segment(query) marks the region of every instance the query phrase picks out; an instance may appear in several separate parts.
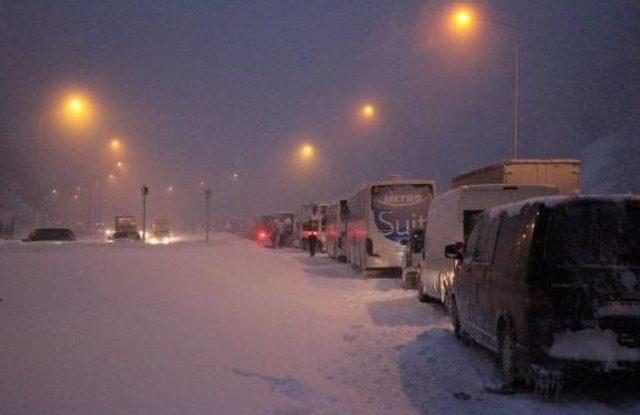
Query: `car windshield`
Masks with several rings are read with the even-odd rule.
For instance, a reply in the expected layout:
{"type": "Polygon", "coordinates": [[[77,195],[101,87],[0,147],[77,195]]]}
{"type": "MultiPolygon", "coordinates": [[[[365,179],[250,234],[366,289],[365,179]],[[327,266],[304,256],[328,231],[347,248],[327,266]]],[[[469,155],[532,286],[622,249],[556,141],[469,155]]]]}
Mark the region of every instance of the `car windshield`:
{"type": "Polygon", "coordinates": [[[557,264],[564,265],[591,266],[640,266],[640,202],[636,201],[619,202],[584,200],[568,204],[552,209],[550,217],[550,230],[546,246],[547,255],[557,264]]]}

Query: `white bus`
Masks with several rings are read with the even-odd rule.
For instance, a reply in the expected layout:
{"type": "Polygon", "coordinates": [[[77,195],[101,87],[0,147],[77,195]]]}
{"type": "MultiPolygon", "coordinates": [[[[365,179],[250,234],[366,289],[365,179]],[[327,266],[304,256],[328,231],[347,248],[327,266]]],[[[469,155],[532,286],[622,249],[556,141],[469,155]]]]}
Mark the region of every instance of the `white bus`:
{"type": "Polygon", "coordinates": [[[362,271],[373,269],[400,269],[403,252],[403,241],[407,241],[412,228],[425,226],[429,204],[433,200],[436,188],[435,181],[426,179],[407,179],[400,177],[393,177],[383,181],[369,183],[362,187],[348,202],[349,216],[347,233],[348,237],[348,253],[349,261],[362,271]]]}

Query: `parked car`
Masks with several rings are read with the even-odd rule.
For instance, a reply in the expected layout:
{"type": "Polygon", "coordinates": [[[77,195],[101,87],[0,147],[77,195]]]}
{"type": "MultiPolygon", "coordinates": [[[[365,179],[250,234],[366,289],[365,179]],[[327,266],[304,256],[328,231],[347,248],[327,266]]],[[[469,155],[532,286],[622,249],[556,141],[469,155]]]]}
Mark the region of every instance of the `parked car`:
{"type": "Polygon", "coordinates": [[[36,228],[30,232],[27,238],[22,240],[25,242],[50,241],[74,241],[76,238],[74,233],[71,229],[67,228],[36,228]]]}
{"type": "Polygon", "coordinates": [[[140,234],[136,231],[130,230],[124,231],[118,231],[114,233],[109,239],[110,241],[115,242],[141,242],[141,238],[140,234]]]}
{"type": "Polygon", "coordinates": [[[424,249],[425,233],[425,228],[415,228],[410,231],[409,238],[404,246],[403,257],[401,262],[402,268],[402,283],[405,288],[416,288],[420,273],[420,258],[424,249]]]}
{"type": "Polygon", "coordinates": [[[486,209],[535,197],[558,195],[559,191],[557,187],[545,185],[523,185],[482,184],[476,185],[462,186],[448,191],[436,197],[431,204],[428,211],[424,251],[415,258],[418,262],[416,268],[420,271],[417,284],[418,292],[418,298],[421,302],[438,301],[446,304],[449,298],[454,271],[454,262],[444,257],[444,249],[446,245],[466,240],[477,216],[486,209]]]}
{"type": "Polygon", "coordinates": [[[533,199],[488,210],[480,215],[462,251],[455,245],[446,246],[446,256],[459,261],[453,285],[451,316],[456,336],[474,341],[497,353],[506,382],[512,384],[522,381],[550,384],[558,390],[566,375],[587,371],[640,371],[640,198],[626,197],[559,197],[533,199]]]}

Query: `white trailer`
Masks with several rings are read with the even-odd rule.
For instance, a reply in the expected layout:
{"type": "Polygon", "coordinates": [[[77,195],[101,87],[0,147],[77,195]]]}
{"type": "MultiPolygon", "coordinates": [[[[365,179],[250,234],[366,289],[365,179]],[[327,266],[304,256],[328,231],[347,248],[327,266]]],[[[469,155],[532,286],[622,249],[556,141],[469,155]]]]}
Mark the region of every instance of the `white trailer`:
{"type": "Polygon", "coordinates": [[[580,194],[581,161],[572,159],[513,159],[504,161],[467,172],[452,178],[452,188],[468,185],[487,184],[513,184],[517,185],[528,184],[535,184],[555,186],[559,189],[560,194],[580,194]]]}

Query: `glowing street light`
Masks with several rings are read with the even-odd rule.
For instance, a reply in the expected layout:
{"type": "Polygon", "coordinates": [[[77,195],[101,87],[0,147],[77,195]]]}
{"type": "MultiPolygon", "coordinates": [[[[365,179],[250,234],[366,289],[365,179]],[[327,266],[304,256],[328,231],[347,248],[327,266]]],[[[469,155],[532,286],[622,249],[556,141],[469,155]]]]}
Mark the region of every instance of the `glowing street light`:
{"type": "Polygon", "coordinates": [[[79,97],[73,97],[69,99],[68,106],[69,111],[73,114],[78,115],[82,114],[85,110],[85,105],[83,100],[79,97]]]}
{"type": "Polygon", "coordinates": [[[122,161],[118,161],[116,164],[116,166],[120,169],[124,168],[124,163],[122,161]]]}
{"type": "Polygon", "coordinates": [[[473,13],[470,9],[466,8],[459,8],[454,12],[453,17],[453,23],[456,28],[461,30],[468,29],[472,25],[474,18],[473,13]]]}
{"type": "Polygon", "coordinates": [[[53,195],[57,195],[59,193],[58,189],[54,188],[53,188],[51,192],[52,192],[53,195]]]}
{"type": "Polygon", "coordinates": [[[231,177],[235,180],[239,178],[239,173],[237,172],[233,172],[231,177]]]}
{"type": "Polygon", "coordinates": [[[108,176],[108,180],[110,181],[114,181],[115,179],[115,174],[111,173],[108,176]]]}
{"type": "Polygon", "coordinates": [[[373,104],[368,103],[364,105],[363,105],[360,112],[363,119],[371,119],[375,117],[376,113],[376,109],[373,105],[373,104]]]}
{"type": "Polygon", "coordinates": [[[121,140],[116,138],[110,140],[110,144],[109,145],[111,150],[115,152],[117,152],[121,150],[122,146],[121,140]]]}
{"type": "Polygon", "coordinates": [[[173,193],[174,189],[175,188],[171,185],[167,187],[167,192],[169,193],[173,193]]]}
{"type": "Polygon", "coordinates": [[[312,145],[307,143],[307,144],[302,145],[300,149],[300,155],[303,159],[307,160],[311,159],[314,155],[315,153],[315,149],[312,145]]]}

